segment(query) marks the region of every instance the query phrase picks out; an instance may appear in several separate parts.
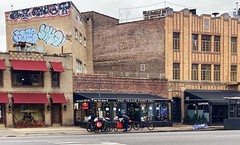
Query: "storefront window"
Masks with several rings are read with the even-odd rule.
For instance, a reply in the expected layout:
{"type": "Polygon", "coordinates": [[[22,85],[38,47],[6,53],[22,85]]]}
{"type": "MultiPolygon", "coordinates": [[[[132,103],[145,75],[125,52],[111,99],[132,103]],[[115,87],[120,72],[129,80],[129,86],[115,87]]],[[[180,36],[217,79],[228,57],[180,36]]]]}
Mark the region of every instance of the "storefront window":
{"type": "Polygon", "coordinates": [[[14,124],[18,124],[16,123],[23,121],[28,121],[28,125],[33,125],[35,121],[36,122],[44,122],[44,105],[31,105],[27,104],[29,105],[14,105],[14,110],[13,114],[14,120],[14,124]]]}
{"type": "Polygon", "coordinates": [[[170,104],[168,103],[156,103],[156,113],[155,120],[158,121],[168,121],[170,117],[169,114],[169,110],[170,104]]]}

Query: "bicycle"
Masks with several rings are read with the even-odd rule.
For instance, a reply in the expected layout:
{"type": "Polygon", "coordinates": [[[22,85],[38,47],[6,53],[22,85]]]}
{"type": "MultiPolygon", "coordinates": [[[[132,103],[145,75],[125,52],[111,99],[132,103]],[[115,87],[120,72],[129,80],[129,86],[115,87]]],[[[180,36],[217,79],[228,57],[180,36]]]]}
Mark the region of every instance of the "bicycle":
{"type": "MultiPolygon", "coordinates": [[[[124,130],[125,129],[124,122],[118,120],[117,122],[116,120],[116,123],[114,127],[114,131],[116,132],[120,129],[124,130]]],[[[127,131],[130,131],[133,127],[133,121],[131,120],[129,120],[129,122],[128,126],[127,131]]]]}
{"type": "Polygon", "coordinates": [[[138,122],[135,122],[133,125],[133,129],[135,130],[139,130],[141,128],[142,129],[146,127],[147,127],[147,129],[151,131],[154,130],[155,126],[153,122],[151,121],[142,121],[138,122]]]}

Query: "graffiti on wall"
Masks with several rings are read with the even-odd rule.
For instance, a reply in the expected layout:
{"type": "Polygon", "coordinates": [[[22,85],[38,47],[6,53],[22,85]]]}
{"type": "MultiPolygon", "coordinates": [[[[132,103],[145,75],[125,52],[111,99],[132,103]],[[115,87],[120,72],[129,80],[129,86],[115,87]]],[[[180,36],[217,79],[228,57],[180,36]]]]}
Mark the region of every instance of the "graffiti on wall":
{"type": "Polygon", "coordinates": [[[11,11],[8,16],[8,20],[18,21],[23,20],[29,20],[38,17],[53,17],[58,15],[61,16],[65,16],[70,14],[70,11],[71,3],[69,0],[68,2],[64,2],[55,4],[42,6],[31,8],[23,9],[21,10],[11,11]]]}
{"type": "Polygon", "coordinates": [[[28,28],[19,30],[15,30],[13,33],[12,40],[16,43],[23,42],[32,43],[30,44],[35,44],[37,41],[42,40],[46,43],[46,44],[51,45],[55,47],[59,47],[60,46],[64,43],[66,39],[64,33],[60,30],[57,29],[52,26],[45,24],[41,24],[39,28],[39,32],[37,32],[35,28],[28,28]]]}

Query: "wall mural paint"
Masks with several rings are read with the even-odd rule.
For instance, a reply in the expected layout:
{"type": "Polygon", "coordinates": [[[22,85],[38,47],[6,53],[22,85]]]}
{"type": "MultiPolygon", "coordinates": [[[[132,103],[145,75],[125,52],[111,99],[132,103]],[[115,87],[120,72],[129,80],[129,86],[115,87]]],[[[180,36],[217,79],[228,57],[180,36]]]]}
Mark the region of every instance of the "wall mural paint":
{"type": "Polygon", "coordinates": [[[35,28],[28,28],[19,30],[15,30],[13,33],[12,40],[16,43],[22,42],[26,42],[29,43],[34,44],[39,40],[43,40],[46,44],[51,45],[55,47],[59,47],[60,46],[64,43],[66,39],[64,33],[60,30],[58,30],[52,26],[45,24],[41,24],[39,28],[39,32],[37,32],[35,28]]]}
{"type": "Polygon", "coordinates": [[[38,17],[53,17],[58,15],[61,16],[65,16],[70,15],[71,2],[69,0],[68,2],[64,2],[55,4],[42,6],[31,8],[24,9],[20,10],[12,11],[10,12],[7,18],[11,21],[18,21],[22,20],[25,21],[38,17]]]}

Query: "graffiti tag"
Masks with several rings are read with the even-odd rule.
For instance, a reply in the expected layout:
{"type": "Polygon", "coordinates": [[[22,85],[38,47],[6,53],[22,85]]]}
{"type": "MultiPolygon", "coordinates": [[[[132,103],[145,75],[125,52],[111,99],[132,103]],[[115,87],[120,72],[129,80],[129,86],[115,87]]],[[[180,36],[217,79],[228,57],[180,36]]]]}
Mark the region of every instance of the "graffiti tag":
{"type": "Polygon", "coordinates": [[[13,41],[17,43],[20,42],[35,43],[37,42],[38,38],[37,33],[36,35],[36,30],[33,28],[29,28],[27,29],[19,30],[15,30],[13,33],[13,38],[12,36],[13,41]]]}
{"type": "Polygon", "coordinates": [[[21,20],[29,20],[36,17],[51,17],[59,15],[61,16],[65,16],[70,14],[70,11],[71,3],[69,0],[68,2],[64,2],[55,4],[42,6],[26,9],[19,10],[13,11],[11,11],[8,17],[8,20],[12,20],[16,21],[21,20]]]}
{"type": "Polygon", "coordinates": [[[59,30],[57,30],[51,26],[43,24],[42,24],[39,29],[39,31],[38,35],[39,39],[43,40],[46,44],[49,44],[53,46],[60,46],[65,40],[65,38],[63,32],[59,30]]]}
{"type": "Polygon", "coordinates": [[[30,28],[19,30],[15,30],[13,33],[12,40],[16,43],[23,42],[32,43],[30,44],[35,44],[38,40],[42,40],[47,44],[51,45],[55,47],[59,47],[60,46],[64,43],[66,39],[63,32],[60,30],[58,30],[52,26],[44,24],[43,24],[39,27],[39,31],[38,34],[34,28],[30,28]]]}

